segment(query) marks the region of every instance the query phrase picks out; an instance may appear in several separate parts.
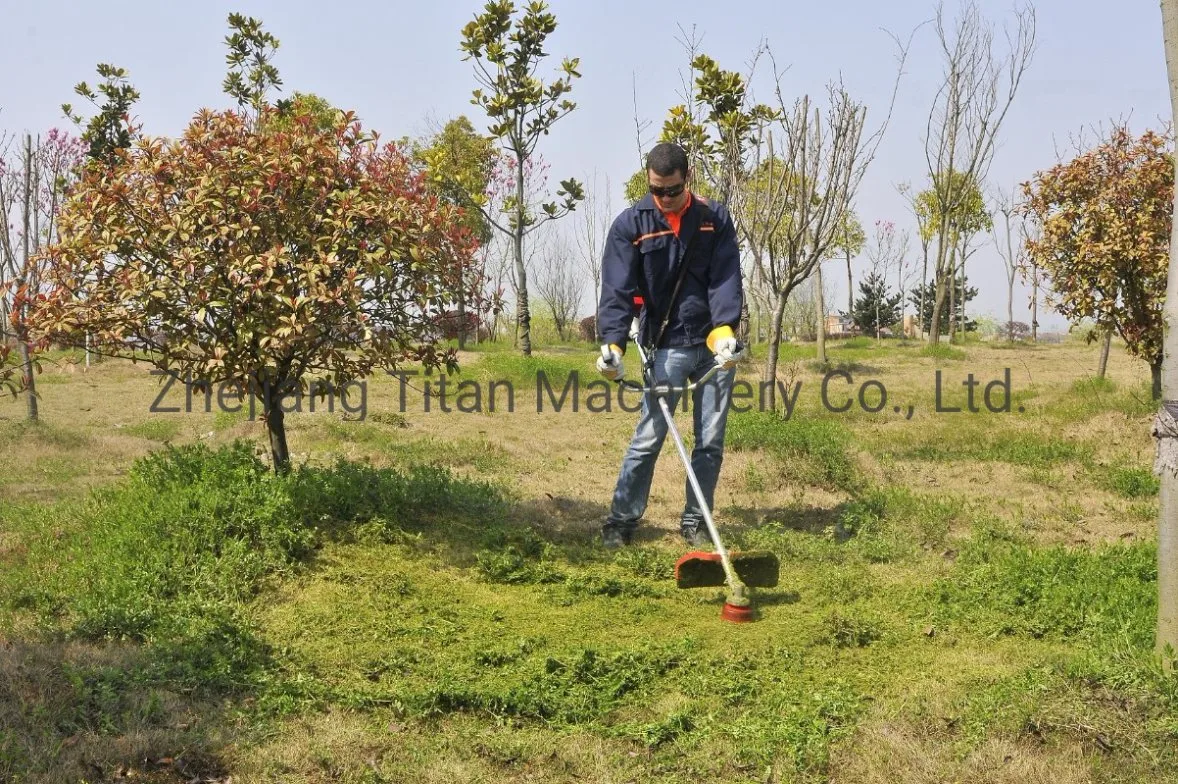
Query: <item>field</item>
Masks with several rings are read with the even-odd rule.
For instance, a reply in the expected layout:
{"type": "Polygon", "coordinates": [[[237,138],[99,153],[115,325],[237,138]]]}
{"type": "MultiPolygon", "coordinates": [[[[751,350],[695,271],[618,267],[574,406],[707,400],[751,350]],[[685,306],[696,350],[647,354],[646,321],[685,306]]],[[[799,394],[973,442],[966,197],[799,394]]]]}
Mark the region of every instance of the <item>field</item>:
{"type": "MultiPolygon", "coordinates": [[[[1157,497],[1147,367],[1114,347],[1107,379],[1096,380],[1097,346],[968,344],[931,353],[919,345],[857,340],[832,346],[827,402],[842,404],[866,382],[865,404],[888,398],[880,412],[827,410],[812,346],[784,346],[781,382],[791,395],[791,417],[753,410],[732,414],[715,513],[733,545],[774,550],[782,559],[782,585],[757,593],[758,622],[737,627],[720,621],[721,590],[676,591],[671,577],[685,477],[672,445],[665,446],[637,546],[613,553],[600,548],[597,536],[636,414],[591,411],[592,347],[556,345],[526,360],[503,346],[480,347],[461,356],[468,414],[421,394],[424,377],[370,379],[360,398],[287,416],[295,472],[271,476],[261,423],[194,398],[191,412],[151,413],[162,386],[143,363],[107,361],[83,370],[75,356],[57,355],[40,378],[42,424],[25,424],[23,401],[0,400],[0,762],[1,781],[466,782],[1101,782],[1178,781],[1178,680],[1154,662],[1157,497]],[[579,411],[555,408],[538,374],[559,394],[574,370],[580,375],[579,411]],[[1010,411],[988,411],[982,391],[1010,372],[1010,411]],[[963,380],[978,380],[971,413],[963,380]]],[[[738,376],[756,385],[763,346],[738,376]]],[[[185,408],[184,390],[174,387],[161,405],[185,408]]]]}

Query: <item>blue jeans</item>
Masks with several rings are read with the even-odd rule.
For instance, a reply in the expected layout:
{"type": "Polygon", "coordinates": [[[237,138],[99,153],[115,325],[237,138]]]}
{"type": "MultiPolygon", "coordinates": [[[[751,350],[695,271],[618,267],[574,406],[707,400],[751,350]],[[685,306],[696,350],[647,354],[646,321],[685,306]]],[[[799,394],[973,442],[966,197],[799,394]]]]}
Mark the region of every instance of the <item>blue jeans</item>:
{"type": "MultiPolygon", "coordinates": [[[[650,393],[644,395],[640,419],[623,460],[609,515],[602,529],[618,529],[628,534],[633,532],[646,508],[656,462],[668,432],[668,425],[656,398],[650,393]]],[[[719,370],[707,383],[696,388],[692,394],[693,421],[695,440],[691,455],[692,468],[704,494],[707,505],[711,509],[722,462],[724,439],[735,369],[719,370]]],[[[715,356],[704,344],[694,347],[660,349],[655,352],[654,375],[656,383],[665,383],[678,387],[699,379],[715,364],[715,356]]],[[[686,483],[686,501],[680,525],[684,530],[705,529],[703,514],[688,479],[686,483]]],[[[673,414],[681,401],[682,393],[666,398],[673,414]]]]}

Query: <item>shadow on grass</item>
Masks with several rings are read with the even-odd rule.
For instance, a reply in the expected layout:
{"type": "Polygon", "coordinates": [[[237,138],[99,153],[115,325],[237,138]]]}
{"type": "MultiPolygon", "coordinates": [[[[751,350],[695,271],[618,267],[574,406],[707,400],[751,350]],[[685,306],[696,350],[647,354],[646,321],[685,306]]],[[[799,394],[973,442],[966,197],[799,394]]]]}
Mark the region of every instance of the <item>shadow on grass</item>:
{"type": "Polygon", "coordinates": [[[880,367],[851,359],[835,359],[823,363],[815,360],[807,363],[807,367],[814,372],[824,374],[828,373],[843,372],[853,374],[866,374],[874,376],[883,372],[880,367]]]}
{"type": "Polygon", "coordinates": [[[848,502],[843,502],[831,507],[817,508],[813,507],[802,509],[788,507],[770,508],[729,507],[723,509],[724,516],[735,519],[735,524],[727,526],[735,533],[743,533],[769,525],[776,525],[784,529],[817,535],[824,535],[826,531],[834,529],[836,540],[842,541],[850,537],[843,529],[839,521],[848,507],[848,502]]]}

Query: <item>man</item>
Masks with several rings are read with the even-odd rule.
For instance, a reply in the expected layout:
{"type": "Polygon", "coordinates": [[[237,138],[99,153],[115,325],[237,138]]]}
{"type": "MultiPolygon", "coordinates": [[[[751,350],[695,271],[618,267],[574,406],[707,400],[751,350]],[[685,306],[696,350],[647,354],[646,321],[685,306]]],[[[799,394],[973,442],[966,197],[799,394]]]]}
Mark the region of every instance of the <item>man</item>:
{"type": "MultiPolygon", "coordinates": [[[[693,392],[694,447],[690,461],[710,509],[722,462],[726,423],[739,347],[733,333],[740,320],[743,292],[736,232],[726,207],[693,195],[689,189],[691,174],[684,149],[671,143],[659,143],[648,153],[646,165],[649,193],[614,220],[603,253],[602,286],[597,319],[599,334],[609,353],[598,358],[598,370],[609,380],[624,378],[624,360],[637,294],[644,302],[639,338],[645,350],[654,349],[654,381],[679,387],[698,379],[719,362],[724,368],[693,392]]],[[[669,428],[655,399],[645,395],[640,419],[622,464],[608,517],[602,528],[604,546],[612,548],[629,544],[647,505],[654,467],[669,428]]],[[[710,541],[701,510],[688,482],[680,526],[683,537],[694,547],[710,541]]],[[[677,394],[667,401],[672,411],[678,403],[677,394]]]]}

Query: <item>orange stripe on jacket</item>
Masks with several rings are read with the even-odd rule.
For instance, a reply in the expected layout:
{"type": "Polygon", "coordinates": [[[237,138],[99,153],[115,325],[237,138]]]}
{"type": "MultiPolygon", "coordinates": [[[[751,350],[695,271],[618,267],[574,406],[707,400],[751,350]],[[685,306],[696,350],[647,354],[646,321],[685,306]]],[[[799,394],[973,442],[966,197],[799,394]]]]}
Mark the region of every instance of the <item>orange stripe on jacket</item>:
{"type": "Polygon", "coordinates": [[[646,234],[639,236],[632,244],[636,246],[640,244],[643,240],[664,235],[673,234],[674,232],[670,230],[664,230],[662,231],[646,234]]]}

